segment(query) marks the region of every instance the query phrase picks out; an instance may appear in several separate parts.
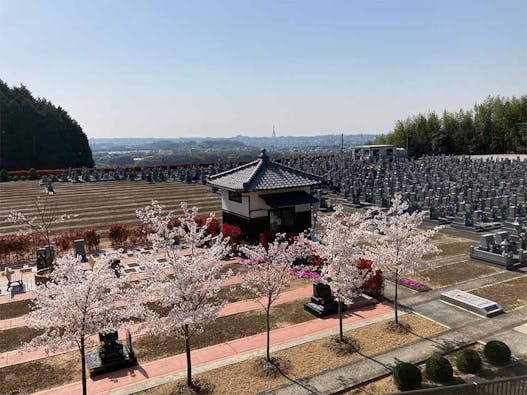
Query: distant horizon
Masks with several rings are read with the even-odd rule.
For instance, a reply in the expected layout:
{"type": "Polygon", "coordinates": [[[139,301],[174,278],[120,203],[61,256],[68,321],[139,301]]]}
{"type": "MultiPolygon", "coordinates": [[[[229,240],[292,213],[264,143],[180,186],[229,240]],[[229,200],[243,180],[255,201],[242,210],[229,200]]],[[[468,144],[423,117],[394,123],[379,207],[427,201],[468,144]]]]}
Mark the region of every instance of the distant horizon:
{"type": "Polygon", "coordinates": [[[322,134],[385,134],[393,129],[396,121],[419,113],[466,110],[490,96],[519,96],[527,92],[527,24],[524,20],[527,10],[526,0],[480,0],[425,2],[417,0],[389,1],[336,0],[328,3],[308,0],[301,3],[278,1],[204,0],[199,2],[154,0],[133,2],[118,0],[68,1],[0,0],[0,78],[10,86],[24,84],[35,96],[42,97],[63,108],[79,123],[89,138],[120,138],[141,137],[146,130],[162,139],[192,136],[225,138],[232,135],[271,136],[274,124],[278,136],[309,136],[322,134]]]}
{"type": "Polygon", "coordinates": [[[329,136],[341,136],[342,134],[345,136],[359,136],[363,135],[368,136],[380,136],[382,133],[320,133],[309,135],[305,134],[293,135],[276,135],[275,137],[271,136],[257,135],[237,134],[232,136],[187,136],[183,135],[179,136],[164,136],[160,137],[156,136],[147,136],[143,135],[135,136],[97,137],[88,137],[89,140],[97,139],[98,140],[123,139],[157,139],[161,140],[180,139],[233,139],[238,137],[253,138],[303,138],[301,137],[309,138],[329,136]]]}

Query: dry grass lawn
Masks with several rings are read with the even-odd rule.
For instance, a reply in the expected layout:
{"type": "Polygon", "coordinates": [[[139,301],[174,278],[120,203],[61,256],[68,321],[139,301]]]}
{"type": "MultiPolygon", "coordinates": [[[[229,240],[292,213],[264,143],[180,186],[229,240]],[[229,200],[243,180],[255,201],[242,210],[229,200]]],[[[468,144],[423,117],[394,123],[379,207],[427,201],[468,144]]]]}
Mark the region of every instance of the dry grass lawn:
{"type": "Polygon", "coordinates": [[[21,300],[19,301],[13,302],[0,304],[0,320],[10,319],[28,314],[31,310],[33,304],[31,300],[21,300]]]}
{"type": "MultiPolygon", "coordinates": [[[[307,343],[274,353],[274,356],[286,359],[291,362],[291,367],[287,374],[289,380],[281,375],[276,378],[262,378],[254,372],[255,359],[250,360],[196,375],[197,378],[205,379],[212,383],[214,394],[244,395],[252,394],[288,383],[293,380],[308,376],[343,365],[366,356],[370,357],[405,344],[411,343],[444,331],[445,328],[418,315],[410,314],[404,316],[403,320],[411,325],[414,333],[401,334],[385,331],[386,321],[380,322],[350,331],[345,334],[358,340],[361,346],[360,354],[356,353],[339,357],[328,348],[329,339],[323,339],[307,343]]],[[[146,395],[160,395],[171,394],[177,383],[169,383],[140,393],[146,395]]]]}
{"type": "Polygon", "coordinates": [[[425,284],[432,288],[436,288],[451,285],[484,276],[499,272],[500,269],[477,261],[472,259],[467,259],[462,261],[437,267],[421,272],[421,276],[413,276],[416,280],[425,284]]]}
{"type": "Polygon", "coordinates": [[[527,304],[527,276],[523,276],[509,281],[505,281],[471,291],[471,293],[491,300],[502,306],[504,310],[509,311],[527,304]]]}
{"type": "Polygon", "coordinates": [[[38,391],[63,385],[67,383],[81,380],[80,354],[77,352],[72,352],[34,361],[6,367],[0,369],[0,393],[7,395],[19,395],[30,394],[38,391]]]}
{"type": "Polygon", "coordinates": [[[42,333],[41,330],[24,327],[14,328],[0,331],[0,353],[2,353],[10,351],[15,350],[31,340],[42,333]]]}
{"type": "Polygon", "coordinates": [[[469,255],[469,247],[478,243],[472,240],[449,238],[451,239],[446,239],[446,236],[438,240],[434,240],[434,244],[442,251],[439,254],[427,256],[424,260],[432,260],[463,254],[469,255]]]}

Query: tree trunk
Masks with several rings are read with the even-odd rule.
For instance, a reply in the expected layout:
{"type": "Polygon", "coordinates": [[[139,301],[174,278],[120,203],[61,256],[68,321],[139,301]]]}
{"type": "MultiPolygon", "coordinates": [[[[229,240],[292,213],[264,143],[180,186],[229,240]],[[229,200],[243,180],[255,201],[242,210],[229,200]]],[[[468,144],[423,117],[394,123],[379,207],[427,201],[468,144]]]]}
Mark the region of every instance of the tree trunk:
{"type": "Polygon", "coordinates": [[[271,362],[270,355],[270,306],[268,306],[268,308],[266,310],[266,327],[267,335],[266,354],[266,360],[269,362],[271,362]]]}
{"type": "Polygon", "coordinates": [[[82,373],[82,391],[83,395],[87,395],[87,381],[86,372],[85,351],[85,341],[84,337],[81,337],[80,344],[81,361],[82,373]]]}
{"type": "Polygon", "coordinates": [[[338,304],[339,322],[339,337],[340,341],[343,341],[343,322],[342,309],[342,303],[339,298],[338,304]]]}
{"type": "Polygon", "coordinates": [[[395,274],[395,292],[394,301],[395,319],[395,323],[397,324],[399,323],[398,318],[398,269],[396,269],[395,274]]]}
{"type": "Polygon", "coordinates": [[[190,340],[189,335],[189,331],[188,324],[184,324],[185,344],[186,355],[187,367],[187,385],[188,387],[192,387],[192,376],[191,357],[190,340]]]}

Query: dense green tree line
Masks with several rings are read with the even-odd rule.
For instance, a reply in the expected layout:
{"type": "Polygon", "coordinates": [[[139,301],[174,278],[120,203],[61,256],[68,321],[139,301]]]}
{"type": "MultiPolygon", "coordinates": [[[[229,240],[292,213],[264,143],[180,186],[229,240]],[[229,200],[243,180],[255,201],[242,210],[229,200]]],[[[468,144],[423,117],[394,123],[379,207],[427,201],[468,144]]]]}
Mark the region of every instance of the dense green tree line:
{"type": "Polygon", "coordinates": [[[10,88],[7,84],[0,80],[0,167],[9,170],[23,170],[31,168],[42,169],[49,169],[87,166],[92,168],[94,164],[87,138],[79,124],[63,109],[42,98],[34,98],[29,90],[24,86],[10,88]]]}
{"type": "Polygon", "coordinates": [[[492,154],[515,153],[527,153],[527,94],[516,98],[489,97],[481,103],[474,106],[473,110],[461,110],[457,112],[444,111],[441,116],[433,112],[426,114],[419,114],[397,122],[393,131],[376,139],[374,143],[383,144],[392,144],[402,147],[406,147],[408,142],[409,155],[414,156],[437,154],[492,154]]]}

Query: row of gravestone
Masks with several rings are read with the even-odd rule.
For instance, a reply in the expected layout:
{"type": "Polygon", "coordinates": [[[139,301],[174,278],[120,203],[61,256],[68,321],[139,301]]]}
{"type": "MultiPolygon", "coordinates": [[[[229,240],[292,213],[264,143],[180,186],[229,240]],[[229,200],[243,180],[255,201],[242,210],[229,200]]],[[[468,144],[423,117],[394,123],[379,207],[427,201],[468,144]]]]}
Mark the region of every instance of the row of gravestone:
{"type": "Polygon", "coordinates": [[[40,182],[43,187],[53,182],[66,182],[77,183],[90,182],[113,181],[145,181],[151,183],[164,182],[171,179],[177,181],[192,183],[206,183],[206,179],[211,175],[228,170],[236,166],[238,162],[219,162],[212,165],[202,166],[198,164],[193,165],[181,166],[172,168],[168,167],[160,167],[135,169],[119,168],[114,170],[92,169],[87,168],[79,170],[70,169],[54,175],[42,177],[40,182]]]}
{"type": "MultiPolygon", "coordinates": [[[[355,159],[348,153],[316,158],[297,158],[283,159],[281,163],[321,176],[328,187],[353,205],[372,205],[388,207],[394,193],[401,193],[411,204],[411,210],[426,210],[430,219],[445,222],[453,222],[457,224],[483,230],[487,229],[482,224],[512,221],[517,217],[524,217],[527,213],[527,161],[513,160],[474,160],[462,157],[431,156],[413,160],[398,158],[391,160],[381,158],[355,159]]],[[[172,168],[167,167],[143,168],[139,170],[117,169],[112,171],[93,169],[69,170],[52,178],[51,181],[83,182],[125,180],[160,182],[170,179],[190,183],[205,183],[208,176],[230,169],[238,164],[237,162],[221,162],[211,165],[191,165],[172,168]]]]}
{"type": "Polygon", "coordinates": [[[331,157],[285,160],[285,164],[322,176],[330,188],[352,204],[357,205],[372,205],[388,207],[392,196],[396,193],[401,193],[411,204],[411,209],[426,210],[430,219],[456,223],[482,230],[481,224],[507,221],[512,222],[517,217],[525,217],[527,207],[527,161],[513,160],[474,160],[466,158],[449,156],[425,157],[415,160],[401,159],[387,160],[382,158],[361,160],[352,158],[348,153],[331,157]]]}
{"type": "Polygon", "coordinates": [[[527,221],[519,219],[513,224],[513,229],[499,231],[494,234],[485,234],[481,236],[480,246],[470,246],[470,254],[471,258],[502,266],[508,269],[515,269],[527,265],[527,221]]]}

